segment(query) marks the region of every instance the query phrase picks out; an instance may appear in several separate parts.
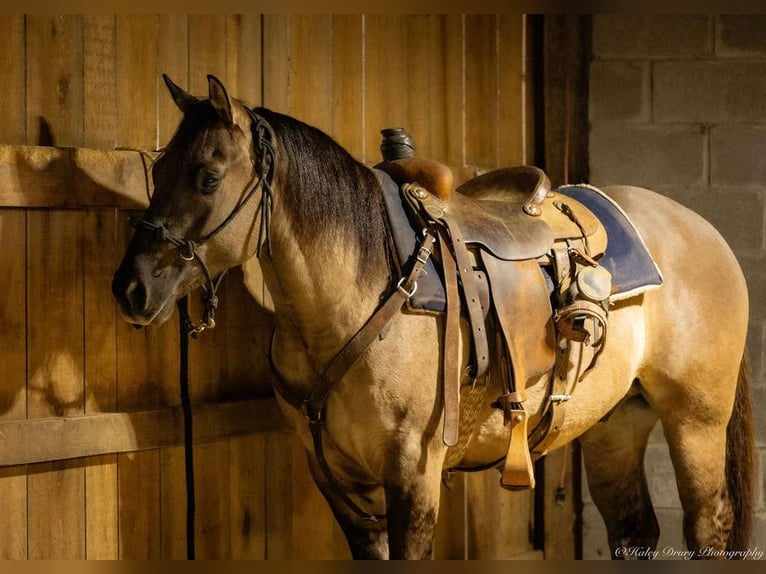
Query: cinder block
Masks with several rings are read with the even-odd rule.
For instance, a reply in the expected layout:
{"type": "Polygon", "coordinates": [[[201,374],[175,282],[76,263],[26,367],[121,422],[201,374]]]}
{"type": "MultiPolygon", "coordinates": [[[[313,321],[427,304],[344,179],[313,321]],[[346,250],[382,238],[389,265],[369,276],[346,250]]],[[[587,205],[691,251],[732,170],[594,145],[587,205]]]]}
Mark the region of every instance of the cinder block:
{"type": "MultiPolygon", "coordinates": [[[[766,506],[765,502],[766,498],[766,447],[758,447],[758,455],[756,458],[756,479],[754,499],[754,508],[759,511],[766,510],[766,506]]],[[[764,549],[766,549],[766,544],[764,544],[764,549]]]]}
{"type": "Polygon", "coordinates": [[[593,124],[590,136],[590,179],[595,185],[626,184],[652,188],[656,186],[689,186],[706,184],[706,134],[696,126],[644,126],[625,124],[593,124]]]}
{"type": "Polygon", "coordinates": [[[610,553],[605,525],[601,516],[594,504],[586,502],[583,506],[582,518],[583,522],[583,559],[588,560],[606,560],[610,559],[610,553]]]}
{"type": "Polygon", "coordinates": [[[753,408],[755,428],[755,434],[756,444],[762,447],[766,447],[766,387],[760,385],[752,387],[753,408]]]}
{"type": "Polygon", "coordinates": [[[766,513],[761,512],[761,513],[756,514],[753,526],[753,535],[751,545],[754,551],[759,551],[762,553],[757,559],[762,560],[766,559],[766,513]]]}
{"type": "Polygon", "coordinates": [[[711,184],[716,186],[757,187],[762,189],[766,184],[766,162],[764,158],[766,147],[766,126],[759,126],[722,125],[711,127],[710,136],[711,184]]]}
{"type": "Polygon", "coordinates": [[[751,380],[753,385],[759,385],[766,386],[763,369],[764,363],[764,353],[766,353],[766,323],[762,320],[751,318],[749,323],[747,344],[751,365],[751,380]]]}
{"type": "Polygon", "coordinates": [[[667,445],[652,444],[647,447],[644,461],[647,479],[652,502],[655,508],[679,508],[680,504],[674,470],[671,462],[667,445]]]}
{"type": "Polygon", "coordinates": [[[702,216],[715,227],[738,256],[749,256],[761,254],[764,248],[764,199],[761,191],[724,188],[707,189],[701,188],[672,188],[660,187],[656,190],[672,198],[702,216]]]}
{"type": "MultiPolygon", "coordinates": [[[[654,509],[660,528],[660,535],[655,552],[656,559],[679,560],[683,559],[683,552],[685,548],[682,525],[683,517],[682,509],[654,509]]],[[[601,560],[610,558],[610,552],[605,525],[602,518],[595,506],[591,504],[585,504],[583,508],[583,560],[601,560]]],[[[635,549],[640,552],[647,549],[635,549]]]]}
{"type": "Polygon", "coordinates": [[[648,121],[650,117],[650,103],[651,99],[650,84],[650,68],[648,62],[621,61],[609,61],[607,62],[594,62],[590,69],[589,115],[591,121],[648,121]]]}
{"type": "MultiPolygon", "coordinates": [[[[743,265],[743,269],[748,289],[750,309],[750,320],[766,320],[766,270],[763,266],[751,265],[743,265]]],[[[755,261],[760,261],[760,258],[754,258],[755,261]]]]}
{"type": "Polygon", "coordinates": [[[716,55],[727,57],[761,57],[766,56],[766,15],[752,14],[745,15],[721,15],[716,18],[716,55]]]}
{"type": "Polygon", "coordinates": [[[675,509],[665,508],[661,508],[654,510],[660,526],[660,535],[657,547],[657,559],[668,560],[683,560],[683,552],[686,548],[683,533],[683,512],[680,507],[675,509]]]}
{"type": "Polygon", "coordinates": [[[648,15],[607,14],[593,16],[593,52],[597,58],[692,58],[710,55],[712,51],[712,37],[709,17],[702,15],[648,15]]]}
{"type": "Polygon", "coordinates": [[[757,96],[766,92],[766,61],[669,61],[654,63],[653,80],[653,114],[655,122],[699,122],[704,123],[762,121],[766,114],[766,98],[757,96]]]}

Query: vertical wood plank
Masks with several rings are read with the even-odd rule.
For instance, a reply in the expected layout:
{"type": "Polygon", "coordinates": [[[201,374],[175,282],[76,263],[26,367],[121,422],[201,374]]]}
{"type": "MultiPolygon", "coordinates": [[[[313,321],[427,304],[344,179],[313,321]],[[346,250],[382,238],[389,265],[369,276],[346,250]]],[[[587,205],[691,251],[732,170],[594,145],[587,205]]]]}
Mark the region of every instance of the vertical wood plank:
{"type": "Polygon", "coordinates": [[[162,72],[166,74],[179,86],[188,89],[188,19],[187,15],[164,14],[158,16],[158,46],[159,60],[156,82],[158,86],[157,101],[159,131],[158,136],[157,147],[163,147],[169,142],[182,118],[182,114],[172,99],[161,77],[162,72]]]}
{"type": "MultiPolygon", "coordinates": [[[[117,113],[117,145],[150,149],[157,145],[157,95],[159,43],[158,38],[158,18],[154,16],[132,15],[118,15],[116,23],[117,113]]],[[[172,321],[164,326],[135,330],[121,320],[117,326],[118,409],[123,410],[134,408],[148,408],[161,405],[165,388],[177,373],[177,336],[172,321]]],[[[139,559],[159,558],[161,554],[160,458],[157,449],[118,456],[118,467],[120,558],[139,559]]],[[[117,230],[123,250],[131,233],[124,218],[119,218],[117,230]]]]}
{"type": "MultiPolygon", "coordinates": [[[[26,218],[24,210],[0,210],[0,266],[0,291],[3,295],[0,306],[0,363],[3,367],[3,383],[0,387],[0,420],[23,420],[26,416],[27,401],[26,390],[26,218]]],[[[4,96],[0,100],[0,140],[6,143],[24,144],[26,132],[25,37],[25,19],[23,15],[3,15],[0,19],[0,38],[4,38],[4,48],[0,53],[0,85],[4,85],[4,96]]],[[[0,522],[0,559],[23,559],[27,557],[27,486],[26,467],[7,469],[0,469],[0,506],[3,510],[3,518],[0,522]]]]}
{"type": "MultiPolygon", "coordinates": [[[[116,213],[112,211],[92,211],[84,213],[85,285],[84,312],[85,330],[85,413],[114,411],[117,405],[116,336],[116,311],[110,288],[115,262],[119,260],[119,250],[116,240],[116,213]]],[[[114,559],[118,558],[119,540],[117,497],[117,455],[105,455],[90,459],[85,467],[87,544],[87,559],[114,559]]]]}
{"type": "Polygon", "coordinates": [[[441,560],[462,560],[466,555],[466,538],[465,533],[466,523],[465,510],[467,474],[463,473],[457,473],[450,476],[446,485],[442,482],[439,514],[434,542],[434,559],[441,560]]]}
{"type": "Polygon", "coordinates": [[[573,478],[572,449],[570,444],[548,454],[545,458],[545,469],[546,479],[544,483],[544,525],[539,526],[543,528],[545,559],[550,560],[574,560],[576,543],[575,537],[576,497],[573,486],[573,478]],[[563,471],[563,496],[562,500],[557,500],[557,491],[563,471]]]}
{"type": "Polygon", "coordinates": [[[332,105],[333,112],[332,123],[332,136],[355,157],[364,162],[365,145],[364,119],[363,52],[363,15],[333,15],[332,20],[332,105]]]}
{"type": "MultiPolygon", "coordinates": [[[[27,327],[28,345],[27,366],[29,391],[27,411],[29,418],[83,413],[83,268],[81,239],[83,232],[82,214],[75,212],[29,212],[27,226],[28,238],[27,327]]],[[[26,18],[27,82],[26,128],[28,143],[79,147],[83,140],[83,33],[81,16],[35,16],[26,18]]],[[[28,558],[83,558],[85,554],[85,516],[84,471],[79,460],[37,465],[27,480],[28,558]]]]}
{"type": "Polygon", "coordinates": [[[525,131],[523,127],[527,119],[526,111],[523,107],[524,101],[525,79],[523,75],[525,52],[523,41],[524,14],[504,14],[498,16],[497,26],[498,96],[497,141],[497,158],[496,167],[518,165],[524,162],[523,152],[525,131]]]}
{"type": "Polygon", "coordinates": [[[207,74],[212,74],[223,81],[226,77],[226,21],[224,15],[205,14],[205,15],[189,15],[189,85],[192,94],[207,98],[208,90],[207,74]]]}
{"type": "Polygon", "coordinates": [[[262,59],[261,55],[262,27],[262,15],[247,15],[237,14],[226,16],[226,74],[225,83],[229,93],[240,99],[246,106],[253,107],[261,105],[262,101],[262,59]]]}
{"type": "MultiPolygon", "coordinates": [[[[0,363],[3,369],[3,383],[0,387],[0,421],[13,420],[23,420],[26,416],[27,403],[26,388],[27,333],[26,320],[26,222],[24,210],[1,210],[0,215],[0,244],[3,248],[0,252],[0,291],[3,295],[0,305],[0,363]]],[[[0,506],[3,510],[3,517],[0,521],[0,559],[25,559],[27,555],[27,486],[26,467],[0,469],[0,506]]]]}
{"type": "Polygon", "coordinates": [[[295,438],[293,434],[281,433],[268,433],[265,437],[266,441],[265,448],[266,478],[265,492],[266,514],[266,538],[265,557],[270,560],[282,560],[296,557],[292,551],[292,525],[294,517],[293,508],[293,490],[291,482],[292,470],[292,451],[295,438]]]}
{"type": "Polygon", "coordinates": [[[118,146],[153,148],[157,145],[157,94],[158,72],[158,21],[156,16],[134,15],[121,14],[117,16],[116,27],[117,91],[117,132],[118,146]]]}
{"type": "Polygon", "coordinates": [[[446,153],[444,160],[450,166],[464,166],[466,161],[466,122],[465,113],[466,85],[465,62],[466,55],[465,22],[465,16],[457,15],[442,16],[443,20],[442,26],[445,33],[442,39],[445,54],[447,91],[445,96],[446,148],[442,153],[446,153]]]}
{"type": "MultiPolygon", "coordinates": [[[[448,124],[458,120],[457,116],[450,115],[447,108],[448,98],[453,97],[455,93],[460,93],[462,89],[462,83],[448,80],[450,73],[447,61],[447,46],[462,46],[462,39],[458,37],[448,37],[445,15],[431,15],[428,19],[428,33],[429,41],[425,48],[424,55],[426,66],[422,83],[429,85],[426,118],[427,116],[429,140],[427,152],[429,157],[444,162],[449,162],[448,143],[448,124]]],[[[425,156],[420,150],[415,150],[418,155],[425,156]]]]}
{"type": "Polygon", "coordinates": [[[266,525],[265,472],[265,450],[266,438],[260,434],[235,438],[229,441],[231,470],[230,489],[230,525],[231,539],[230,558],[237,560],[265,558],[266,525]]]}
{"type": "Polygon", "coordinates": [[[116,60],[115,56],[116,28],[115,16],[108,15],[85,15],[83,26],[83,104],[84,108],[83,145],[90,148],[113,149],[116,144],[116,119],[117,111],[116,88],[116,60]]]}
{"type": "Polygon", "coordinates": [[[83,126],[83,80],[82,17],[71,15],[62,16],[28,15],[27,21],[27,137],[30,144],[69,146],[82,146],[83,126]]]}
{"type": "Polygon", "coordinates": [[[444,84],[435,84],[430,81],[432,66],[430,59],[431,52],[430,48],[435,40],[431,37],[430,17],[426,15],[408,15],[405,19],[403,25],[403,55],[405,66],[404,74],[408,86],[405,92],[407,101],[407,123],[409,127],[409,131],[416,144],[416,154],[421,157],[433,157],[434,149],[431,133],[432,112],[431,107],[432,102],[431,92],[445,89],[444,84]]]}
{"type": "Polygon", "coordinates": [[[3,96],[0,100],[0,116],[3,120],[0,126],[0,136],[4,143],[24,144],[26,133],[25,111],[26,107],[26,82],[25,19],[24,15],[17,15],[3,14],[0,18],[0,38],[3,38],[3,48],[0,52],[0,77],[3,87],[3,96]]]}
{"type": "Polygon", "coordinates": [[[344,555],[337,556],[336,538],[342,535],[328,504],[314,483],[308,468],[305,447],[295,435],[293,442],[292,455],[292,510],[293,514],[292,531],[292,553],[294,557],[304,560],[338,559],[351,557],[347,549],[344,555]]]}
{"type": "Polygon", "coordinates": [[[498,102],[497,89],[496,15],[466,15],[465,20],[466,54],[465,81],[467,87],[465,101],[466,141],[466,164],[487,168],[497,166],[497,142],[498,138],[497,111],[498,102]]]}
{"type": "Polygon", "coordinates": [[[289,75],[288,71],[289,55],[289,24],[290,16],[286,14],[263,14],[263,105],[275,111],[285,113],[289,112],[289,75]]]}
{"type": "MultiPolygon", "coordinates": [[[[85,294],[84,305],[85,337],[85,413],[115,411],[117,399],[116,348],[116,311],[110,288],[112,272],[120,256],[115,234],[116,212],[97,211],[84,213],[84,262],[85,294]]],[[[83,24],[84,126],[83,142],[86,147],[113,149],[116,143],[116,60],[115,56],[116,20],[114,16],[102,15],[85,15],[83,24]]],[[[86,559],[116,559],[119,554],[119,538],[117,497],[117,455],[107,455],[90,459],[85,468],[86,528],[86,559]]]]}
{"type": "MultiPolygon", "coordinates": [[[[29,384],[28,414],[29,418],[83,414],[83,331],[83,256],[82,252],[83,218],[80,212],[30,211],[28,215],[28,269],[30,280],[27,285],[28,317],[28,362],[29,384]]],[[[28,478],[29,558],[83,558],[85,554],[84,470],[77,460],[39,464],[28,478]]]]}
{"type": "Polygon", "coordinates": [[[467,485],[468,499],[467,519],[468,559],[508,559],[532,550],[530,538],[530,527],[532,500],[532,491],[509,492],[499,487],[499,474],[496,469],[468,474],[467,485]]]}
{"type": "Polygon", "coordinates": [[[364,70],[365,86],[365,160],[370,163],[376,163],[381,159],[380,150],[380,129],[403,126],[417,142],[418,134],[412,134],[407,96],[410,86],[407,76],[406,62],[407,58],[404,39],[404,25],[405,17],[397,15],[367,15],[365,19],[365,66],[364,70]]]}
{"type": "Polygon", "coordinates": [[[289,114],[326,132],[331,133],[333,116],[332,103],[333,99],[332,70],[332,17],[328,15],[291,15],[289,22],[289,80],[289,114]]]}

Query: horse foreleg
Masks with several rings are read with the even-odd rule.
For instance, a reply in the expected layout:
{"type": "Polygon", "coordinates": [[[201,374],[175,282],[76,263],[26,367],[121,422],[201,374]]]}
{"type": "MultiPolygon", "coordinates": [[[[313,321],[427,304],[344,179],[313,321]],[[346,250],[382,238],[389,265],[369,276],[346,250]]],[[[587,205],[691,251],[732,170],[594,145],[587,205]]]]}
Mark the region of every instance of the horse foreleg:
{"type": "Polygon", "coordinates": [[[432,455],[423,455],[423,459],[411,459],[403,457],[393,457],[385,486],[390,559],[430,559],[433,551],[433,542],[439,507],[441,468],[442,460],[432,455]]]}
{"type": "MultiPolygon", "coordinates": [[[[389,554],[388,547],[388,538],[385,520],[372,521],[359,516],[356,512],[349,508],[339,496],[335,487],[330,484],[324,473],[319,467],[313,452],[307,451],[308,465],[313,478],[329,505],[348,542],[349,548],[354,559],[387,559],[389,554]]],[[[378,488],[377,492],[365,493],[365,498],[373,500],[372,508],[378,508],[382,506],[383,488],[378,488]],[[381,501],[376,505],[377,498],[381,501]]]]}
{"type": "Polygon", "coordinates": [[[641,396],[635,396],[625,401],[613,412],[608,421],[599,423],[580,438],[590,493],[605,523],[613,559],[649,558],[656,546],[659,536],[659,526],[652,506],[644,469],[644,455],[649,435],[658,417],[641,396]]]}

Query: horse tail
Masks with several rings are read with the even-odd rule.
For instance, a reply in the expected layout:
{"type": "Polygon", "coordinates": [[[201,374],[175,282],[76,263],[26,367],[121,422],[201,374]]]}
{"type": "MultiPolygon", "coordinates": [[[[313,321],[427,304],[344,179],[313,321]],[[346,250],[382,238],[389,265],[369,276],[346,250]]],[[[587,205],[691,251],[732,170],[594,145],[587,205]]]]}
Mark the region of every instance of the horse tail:
{"type": "Polygon", "coordinates": [[[751,533],[753,500],[754,474],[754,443],[753,410],[750,388],[751,368],[748,351],[746,347],[741,361],[732,414],[727,426],[726,469],[726,478],[728,491],[733,507],[733,521],[732,528],[727,544],[727,550],[742,551],[747,549],[751,533]]]}

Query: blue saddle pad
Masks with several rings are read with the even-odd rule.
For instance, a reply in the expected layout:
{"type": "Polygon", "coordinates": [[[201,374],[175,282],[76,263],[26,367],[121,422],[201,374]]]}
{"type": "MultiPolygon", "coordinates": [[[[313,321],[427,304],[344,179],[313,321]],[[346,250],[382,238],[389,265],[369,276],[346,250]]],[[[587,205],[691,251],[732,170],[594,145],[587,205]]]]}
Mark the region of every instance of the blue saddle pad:
{"type": "Polygon", "coordinates": [[[663,277],[639,233],[620,207],[600,190],[588,185],[569,185],[558,188],[555,192],[572,198],[585,205],[600,221],[606,229],[608,239],[606,252],[598,262],[611,273],[613,289],[611,300],[617,301],[629,298],[652,288],[662,285],[663,277]]]}

